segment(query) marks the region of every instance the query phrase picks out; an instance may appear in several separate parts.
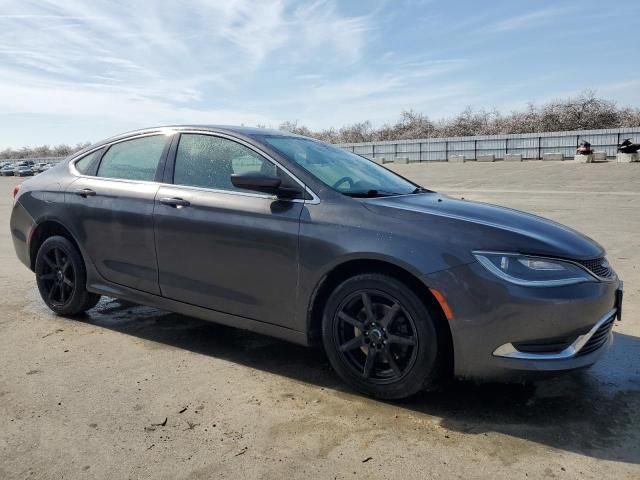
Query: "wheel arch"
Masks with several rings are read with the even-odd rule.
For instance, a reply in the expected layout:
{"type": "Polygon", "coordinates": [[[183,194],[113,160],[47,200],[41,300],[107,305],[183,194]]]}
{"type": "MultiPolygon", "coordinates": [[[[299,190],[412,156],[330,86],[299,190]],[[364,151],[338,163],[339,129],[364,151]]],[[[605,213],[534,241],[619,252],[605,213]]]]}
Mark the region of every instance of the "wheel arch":
{"type": "Polygon", "coordinates": [[[400,281],[413,291],[431,312],[435,312],[435,320],[438,332],[443,334],[446,348],[446,356],[444,363],[446,371],[445,376],[451,376],[453,371],[454,353],[453,341],[451,329],[442,307],[429,288],[417,275],[405,268],[385,259],[360,258],[347,260],[334,266],[323,276],[316,286],[310,299],[307,311],[307,331],[308,343],[314,345],[321,344],[322,317],[324,304],[333,290],[341,283],[349,278],[360,274],[371,273],[384,274],[392,277],[400,281]]]}
{"type": "Polygon", "coordinates": [[[85,264],[84,254],[77,241],[69,229],[63,223],[56,219],[45,219],[37,224],[31,232],[29,240],[29,257],[30,267],[33,272],[35,269],[35,262],[38,251],[46,239],[52,236],[61,236],[68,239],[78,250],[85,264]]]}

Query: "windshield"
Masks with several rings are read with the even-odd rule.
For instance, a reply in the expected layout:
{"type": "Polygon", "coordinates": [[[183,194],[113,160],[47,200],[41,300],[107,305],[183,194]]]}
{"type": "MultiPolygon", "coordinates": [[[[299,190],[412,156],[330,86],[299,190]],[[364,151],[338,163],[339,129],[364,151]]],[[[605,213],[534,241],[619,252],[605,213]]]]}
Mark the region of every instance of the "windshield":
{"type": "Polygon", "coordinates": [[[371,197],[393,195],[402,195],[422,192],[423,189],[388,170],[369,160],[337,147],[318,141],[301,137],[274,136],[264,135],[260,139],[285,156],[299,165],[315,177],[330,187],[345,195],[357,197],[371,197]]]}

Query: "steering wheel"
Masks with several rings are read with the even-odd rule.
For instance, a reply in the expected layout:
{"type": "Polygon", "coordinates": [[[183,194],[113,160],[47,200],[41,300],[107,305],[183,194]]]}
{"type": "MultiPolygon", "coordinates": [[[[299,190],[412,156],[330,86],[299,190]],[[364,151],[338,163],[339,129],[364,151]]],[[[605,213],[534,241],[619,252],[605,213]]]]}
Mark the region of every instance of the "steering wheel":
{"type": "Polygon", "coordinates": [[[355,183],[352,178],[348,176],[344,176],[334,183],[333,186],[334,189],[338,189],[338,185],[339,186],[343,183],[347,182],[349,183],[349,187],[352,188],[354,187],[355,183]]]}

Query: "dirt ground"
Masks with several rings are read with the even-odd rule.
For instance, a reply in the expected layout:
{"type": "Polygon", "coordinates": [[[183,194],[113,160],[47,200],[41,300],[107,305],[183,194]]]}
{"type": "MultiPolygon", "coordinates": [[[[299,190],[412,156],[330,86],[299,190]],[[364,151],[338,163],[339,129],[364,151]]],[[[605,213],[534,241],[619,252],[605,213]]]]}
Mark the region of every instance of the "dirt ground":
{"type": "Polygon", "coordinates": [[[107,298],[83,320],[73,321],[57,317],[44,308],[37,294],[32,273],[16,260],[9,233],[10,191],[17,179],[0,177],[0,326],[0,479],[139,478],[278,478],[367,479],[486,478],[640,478],[640,164],[500,163],[491,164],[416,164],[396,167],[398,171],[426,186],[446,193],[527,210],[566,223],[597,239],[608,251],[609,259],[626,283],[624,320],[614,326],[614,344],[600,363],[589,370],[524,386],[454,383],[445,390],[394,403],[371,400],[349,391],[334,375],[321,351],[299,347],[269,338],[107,298]]]}

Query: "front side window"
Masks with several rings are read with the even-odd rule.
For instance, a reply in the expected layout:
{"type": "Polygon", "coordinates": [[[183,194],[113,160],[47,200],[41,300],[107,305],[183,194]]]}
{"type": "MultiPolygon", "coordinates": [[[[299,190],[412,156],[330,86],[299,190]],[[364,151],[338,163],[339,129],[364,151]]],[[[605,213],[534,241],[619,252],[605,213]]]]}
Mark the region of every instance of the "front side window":
{"type": "Polygon", "coordinates": [[[239,173],[258,172],[273,176],[277,175],[277,167],[272,163],[251,149],[234,141],[224,138],[209,135],[193,134],[181,134],[176,156],[174,175],[174,184],[232,191],[247,191],[234,186],[231,182],[230,175],[239,173]]]}
{"type": "Polygon", "coordinates": [[[112,145],[103,157],[99,167],[97,175],[101,177],[147,181],[152,181],[155,179],[156,171],[162,155],[167,139],[165,135],[153,135],[125,141],[112,145]]]}
{"type": "Polygon", "coordinates": [[[263,135],[258,138],[295,163],[299,165],[323,183],[345,195],[357,197],[369,197],[391,195],[403,195],[423,191],[420,187],[369,160],[337,147],[318,141],[302,137],[270,135],[263,135]]]}

